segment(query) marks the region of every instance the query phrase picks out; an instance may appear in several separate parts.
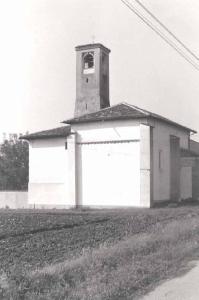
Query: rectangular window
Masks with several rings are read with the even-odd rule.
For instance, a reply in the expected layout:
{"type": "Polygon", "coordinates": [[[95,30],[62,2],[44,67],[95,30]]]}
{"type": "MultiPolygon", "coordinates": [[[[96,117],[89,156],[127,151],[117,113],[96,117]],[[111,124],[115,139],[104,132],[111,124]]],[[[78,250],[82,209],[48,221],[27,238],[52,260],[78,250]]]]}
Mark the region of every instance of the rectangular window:
{"type": "Polygon", "coordinates": [[[65,142],[65,150],[67,150],[67,142],[65,142]]]}
{"type": "Polygon", "coordinates": [[[163,165],[162,164],[162,150],[159,150],[159,170],[162,170],[163,165]]]}

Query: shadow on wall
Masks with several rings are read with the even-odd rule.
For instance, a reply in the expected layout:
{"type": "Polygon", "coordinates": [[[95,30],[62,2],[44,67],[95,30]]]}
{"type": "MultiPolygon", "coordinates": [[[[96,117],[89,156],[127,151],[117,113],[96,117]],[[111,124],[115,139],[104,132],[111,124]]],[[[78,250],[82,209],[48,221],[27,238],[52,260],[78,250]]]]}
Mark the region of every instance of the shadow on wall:
{"type": "Polygon", "coordinates": [[[26,191],[0,191],[0,208],[7,208],[14,209],[27,208],[28,206],[28,192],[26,191]]]}

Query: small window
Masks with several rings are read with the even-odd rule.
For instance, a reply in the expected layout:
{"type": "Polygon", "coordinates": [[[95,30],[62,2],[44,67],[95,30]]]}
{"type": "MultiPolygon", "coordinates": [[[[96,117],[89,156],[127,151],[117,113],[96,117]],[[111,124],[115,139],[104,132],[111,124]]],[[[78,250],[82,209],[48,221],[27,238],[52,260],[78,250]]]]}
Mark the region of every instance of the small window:
{"type": "Polygon", "coordinates": [[[85,53],[83,56],[83,73],[86,74],[94,73],[94,52],[87,52],[89,53],[85,53]]]}
{"type": "Polygon", "coordinates": [[[162,150],[159,150],[159,170],[162,170],[163,165],[162,164],[162,150]]]}
{"type": "Polygon", "coordinates": [[[65,142],[65,150],[67,150],[67,142],[65,142]]]}
{"type": "Polygon", "coordinates": [[[84,69],[89,69],[94,67],[94,55],[91,53],[87,53],[84,57],[84,69]]]}

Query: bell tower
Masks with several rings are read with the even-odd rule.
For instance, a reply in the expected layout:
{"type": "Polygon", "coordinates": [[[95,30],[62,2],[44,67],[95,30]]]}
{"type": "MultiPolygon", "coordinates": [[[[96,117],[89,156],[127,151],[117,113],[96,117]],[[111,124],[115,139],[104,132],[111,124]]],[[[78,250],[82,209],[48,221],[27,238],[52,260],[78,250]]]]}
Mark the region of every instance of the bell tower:
{"type": "Polygon", "coordinates": [[[75,113],[75,117],[81,116],[81,115],[98,111],[99,110],[110,106],[109,97],[109,56],[110,50],[101,44],[97,43],[89,44],[76,47],[76,96],[75,113]]]}

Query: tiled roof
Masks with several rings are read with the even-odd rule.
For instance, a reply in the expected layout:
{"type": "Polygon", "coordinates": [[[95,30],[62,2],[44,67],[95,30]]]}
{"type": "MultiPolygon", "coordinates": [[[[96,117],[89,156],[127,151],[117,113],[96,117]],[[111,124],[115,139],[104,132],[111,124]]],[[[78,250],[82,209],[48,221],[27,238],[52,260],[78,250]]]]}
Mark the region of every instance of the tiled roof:
{"type": "Polygon", "coordinates": [[[181,157],[199,157],[199,154],[193,151],[188,149],[183,149],[182,147],[181,152],[181,157]]]}
{"type": "Polygon", "coordinates": [[[49,138],[60,137],[67,137],[71,132],[71,127],[69,126],[63,126],[61,127],[60,127],[48,130],[38,132],[22,136],[19,138],[22,139],[30,140],[37,139],[49,138]]]}
{"type": "Polygon", "coordinates": [[[121,103],[116,105],[115,105],[98,111],[93,113],[82,115],[82,116],[63,121],[63,123],[70,124],[74,124],[90,122],[101,121],[115,120],[124,119],[132,119],[147,118],[151,118],[163,121],[172,125],[177,126],[189,131],[196,133],[196,131],[184,126],[177,123],[161,116],[150,112],[148,111],[126,103],[121,103]]]}

